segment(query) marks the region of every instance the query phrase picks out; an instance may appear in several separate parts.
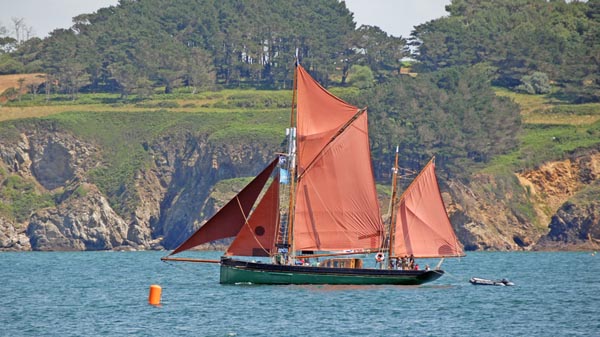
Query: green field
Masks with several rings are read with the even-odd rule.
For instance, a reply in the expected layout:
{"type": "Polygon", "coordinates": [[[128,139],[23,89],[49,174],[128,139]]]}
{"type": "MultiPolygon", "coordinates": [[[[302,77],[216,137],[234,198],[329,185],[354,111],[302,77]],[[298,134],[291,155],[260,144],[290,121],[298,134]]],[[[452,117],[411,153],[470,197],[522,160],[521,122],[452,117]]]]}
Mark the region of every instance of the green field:
{"type": "Polygon", "coordinates": [[[580,104],[567,104],[548,95],[532,95],[520,94],[497,88],[495,93],[512,98],[521,108],[521,114],[523,121],[523,131],[520,136],[521,146],[514,152],[494,158],[490,164],[486,167],[485,172],[497,172],[507,170],[515,171],[534,167],[548,161],[564,159],[568,154],[580,149],[587,149],[600,144],[600,103],[580,104]]]}

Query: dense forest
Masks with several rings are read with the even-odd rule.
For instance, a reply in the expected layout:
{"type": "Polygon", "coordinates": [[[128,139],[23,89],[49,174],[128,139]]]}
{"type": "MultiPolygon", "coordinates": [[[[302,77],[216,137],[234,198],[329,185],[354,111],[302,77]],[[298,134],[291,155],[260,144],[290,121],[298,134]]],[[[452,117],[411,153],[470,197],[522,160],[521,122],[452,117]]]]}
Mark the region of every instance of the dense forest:
{"type": "Polygon", "coordinates": [[[378,83],[383,83],[399,71],[402,57],[412,56],[419,61],[416,70],[426,72],[459,66],[479,66],[487,71],[496,85],[533,93],[544,93],[550,90],[549,83],[557,84],[558,94],[580,101],[599,101],[600,5],[597,0],[584,2],[572,1],[518,0],[490,1],[456,0],[446,8],[450,15],[416,26],[408,44],[406,38],[390,36],[377,27],[367,26],[357,27],[343,1],[229,0],[170,0],[121,0],[118,5],[74,17],[72,29],[57,29],[44,39],[30,37],[24,20],[14,20],[12,30],[0,25],[0,74],[41,71],[50,74],[58,85],[49,89],[69,93],[85,90],[144,94],[151,87],[162,86],[167,93],[178,86],[211,87],[216,85],[284,88],[291,83],[290,67],[297,55],[322,83],[346,85],[351,66],[367,66],[378,83]]]}
{"type": "Polygon", "coordinates": [[[389,36],[378,28],[366,27],[356,30],[352,15],[343,3],[336,0],[321,1],[253,0],[248,1],[190,0],[162,1],[158,0],[124,1],[114,7],[104,8],[93,14],[84,14],[73,18],[73,28],[55,30],[45,40],[33,39],[20,43],[12,53],[13,61],[0,63],[0,73],[37,70],[51,74],[60,84],[59,90],[68,93],[79,91],[120,91],[123,95],[147,93],[152,86],[163,86],[167,93],[177,86],[211,87],[215,85],[278,88],[288,87],[292,80],[291,66],[297,53],[304,64],[311,68],[319,80],[326,84],[340,72],[342,85],[346,82],[350,67],[360,62],[367,63],[374,70],[384,72],[398,69],[400,58],[407,55],[406,40],[389,36]]]}
{"type": "Polygon", "coordinates": [[[533,94],[548,93],[552,82],[557,88],[557,95],[576,102],[600,101],[600,1],[594,0],[585,2],[575,1],[518,0],[500,1],[455,0],[446,8],[449,16],[417,26],[412,37],[412,43],[418,51],[419,68],[430,71],[457,66],[480,66],[486,68],[497,85],[533,94]]]}
{"type": "MultiPolygon", "coordinates": [[[[396,144],[401,144],[405,165],[416,168],[435,153],[447,174],[465,175],[477,165],[517,148],[521,123],[518,107],[510,99],[495,95],[494,86],[531,94],[550,94],[565,101],[575,103],[600,102],[600,0],[574,1],[514,0],[494,1],[454,0],[447,8],[448,16],[417,26],[409,39],[391,36],[377,27],[356,25],[343,0],[170,0],[121,0],[118,5],[74,17],[71,29],[56,29],[46,39],[24,38],[22,21],[20,30],[0,27],[0,74],[39,72],[47,74],[45,83],[29,88],[30,92],[62,93],[76,100],[78,93],[95,92],[119,93],[123,99],[151,97],[159,90],[167,94],[181,89],[191,93],[222,88],[290,89],[292,82],[292,67],[296,57],[325,86],[353,86],[360,90],[343,97],[356,105],[368,105],[374,130],[372,140],[375,162],[390,162],[388,156],[396,144]]],[[[385,176],[386,168],[376,170],[381,179],[385,176]]]]}

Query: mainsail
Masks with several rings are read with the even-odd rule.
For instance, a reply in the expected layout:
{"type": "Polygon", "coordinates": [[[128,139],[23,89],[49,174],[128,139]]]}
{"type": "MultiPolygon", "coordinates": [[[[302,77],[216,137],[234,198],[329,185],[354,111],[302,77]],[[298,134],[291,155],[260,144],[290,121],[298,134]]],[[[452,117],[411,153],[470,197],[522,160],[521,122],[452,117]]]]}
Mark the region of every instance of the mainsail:
{"type": "Polygon", "coordinates": [[[397,210],[395,226],[394,254],[399,257],[412,255],[416,257],[440,257],[463,256],[464,254],[447,215],[435,174],[435,162],[431,160],[401,196],[397,210]]]}
{"type": "Polygon", "coordinates": [[[299,64],[297,70],[297,133],[298,163],[293,232],[294,238],[294,246],[296,250],[337,250],[378,248],[381,242],[383,229],[371,163],[368,133],[368,123],[365,111],[349,104],[334,96],[316,82],[299,64]]]}
{"type": "Polygon", "coordinates": [[[201,227],[169,255],[172,255],[195,247],[201,244],[217,240],[236,236],[247,222],[251,210],[277,164],[279,159],[275,159],[241,191],[201,227]]]}

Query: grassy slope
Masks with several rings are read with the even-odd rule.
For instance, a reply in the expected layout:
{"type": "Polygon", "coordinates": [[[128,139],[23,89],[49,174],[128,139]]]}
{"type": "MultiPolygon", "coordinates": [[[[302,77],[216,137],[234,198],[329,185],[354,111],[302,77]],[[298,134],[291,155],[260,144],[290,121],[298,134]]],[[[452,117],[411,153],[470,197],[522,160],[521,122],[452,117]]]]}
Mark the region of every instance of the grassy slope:
{"type": "MultiPolygon", "coordinates": [[[[211,141],[236,143],[261,140],[278,144],[283,138],[283,131],[289,122],[291,92],[285,91],[236,90],[225,90],[217,92],[163,94],[142,100],[135,97],[125,100],[114,94],[82,94],[74,101],[64,96],[26,95],[21,100],[0,106],[0,121],[37,117],[52,121],[84,138],[98,143],[105,151],[101,159],[105,165],[89,173],[107,195],[116,195],[117,191],[131,182],[134,172],[149,160],[141,144],[145,142],[150,143],[162,134],[176,130],[209,135],[211,141]]],[[[521,147],[512,153],[495,158],[483,171],[507,176],[516,171],[533,167],[547,161],[564,158],[565,154],[576,149],[592,147],[600,143],[600,104],[573,105],[564,103],[544,95],[523,95],[497,88],[497,94],[510,97],[522,107],[524,130],[521,136],[521,147]]],[[[6,135],[12,122],[0,123],[0,130],[6,135]]],[[[113,204],[132,203],[136,200],[113,200],[113,204]]],[[[343,94],[346,89],[338,89],[335,94],[343,94]]],[[[3,195],[3,199],[9,201],[14,197],[3,195]]],[[[46,198],[36,197],[43,203],[48,203],[46,198]]],[[[27,210],[19,210],[20,215],[27,210]]]]}
{"type": "Polygon", "coordinates": [[[521,135],[521,145],[519,149],[506,155],[495,158],[485,170],[490,173],[512,171],[517,171],[534,167],[548,161],[564,159],[565,155],[578,149],[590,148],[600,144],[600,103],[586,104],[569,104],[552,98],[548,95],[533,95],[519,94],[502,89],[497,89],[497,94],[510,97],[521,106],[523,122],[523,131],[521,135]]]}
{"type": "MultiPolygon", "coordinates": [[[[212,128],[211,137],[233,141],[280,132],[286,125],[290,107],[290,91],[231,90],[205,92],[194,95],[185,93],[166,95],[156,95],[151,99],[139,100],[134,97],[124,101],[114,94],[82,94],[74,102],[64,96],[53,95],[47,99],[45,95],[25,96],[21,101],[0,105],[0,121],[37,117],[47,117],[64,123],[84,137],[90,136],[104,144],[113,146],[121,141],[134,140],[140,140],[136,133],[146,136],[155,135],[188,119],[201,118],[192,124],[195,130],[206,130],[212,128]],[[143,117],[130,114],[122,113],[142,113],[143,117]]],[[[600,142],[600,104],[573,105],[564,103],[545,95],[527,95],[515,93],[499,88],[496,94],[510,97],[522,107],[524,130],[521,136],[522,146],[515,152],[496,158],[486,170],[496,171],[500,166],[514,171],[535,166],[545,161],[559,159],[567,152],[592,146],[600,142]]]]}

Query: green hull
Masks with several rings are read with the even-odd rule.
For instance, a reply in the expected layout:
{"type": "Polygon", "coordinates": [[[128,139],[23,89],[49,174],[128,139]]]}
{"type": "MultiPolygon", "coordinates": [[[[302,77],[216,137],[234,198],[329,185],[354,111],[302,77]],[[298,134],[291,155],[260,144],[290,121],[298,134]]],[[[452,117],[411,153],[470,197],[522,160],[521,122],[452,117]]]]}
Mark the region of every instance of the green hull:
{"type": "Polygon", "coordinates": [[[442,276],[444,272],[440,270],[430,271],[411,271],[368,269],[330,268],[303,266],[296,266],[278,265],[263,263],[257,263],[228,259],[222,259],[220,270],[220,284],[237,284],[241,283],[262,284],[333,284],[356,285],[381,285],[385,284],[396,285],[418,285],[433,281],[442,276]]]}

